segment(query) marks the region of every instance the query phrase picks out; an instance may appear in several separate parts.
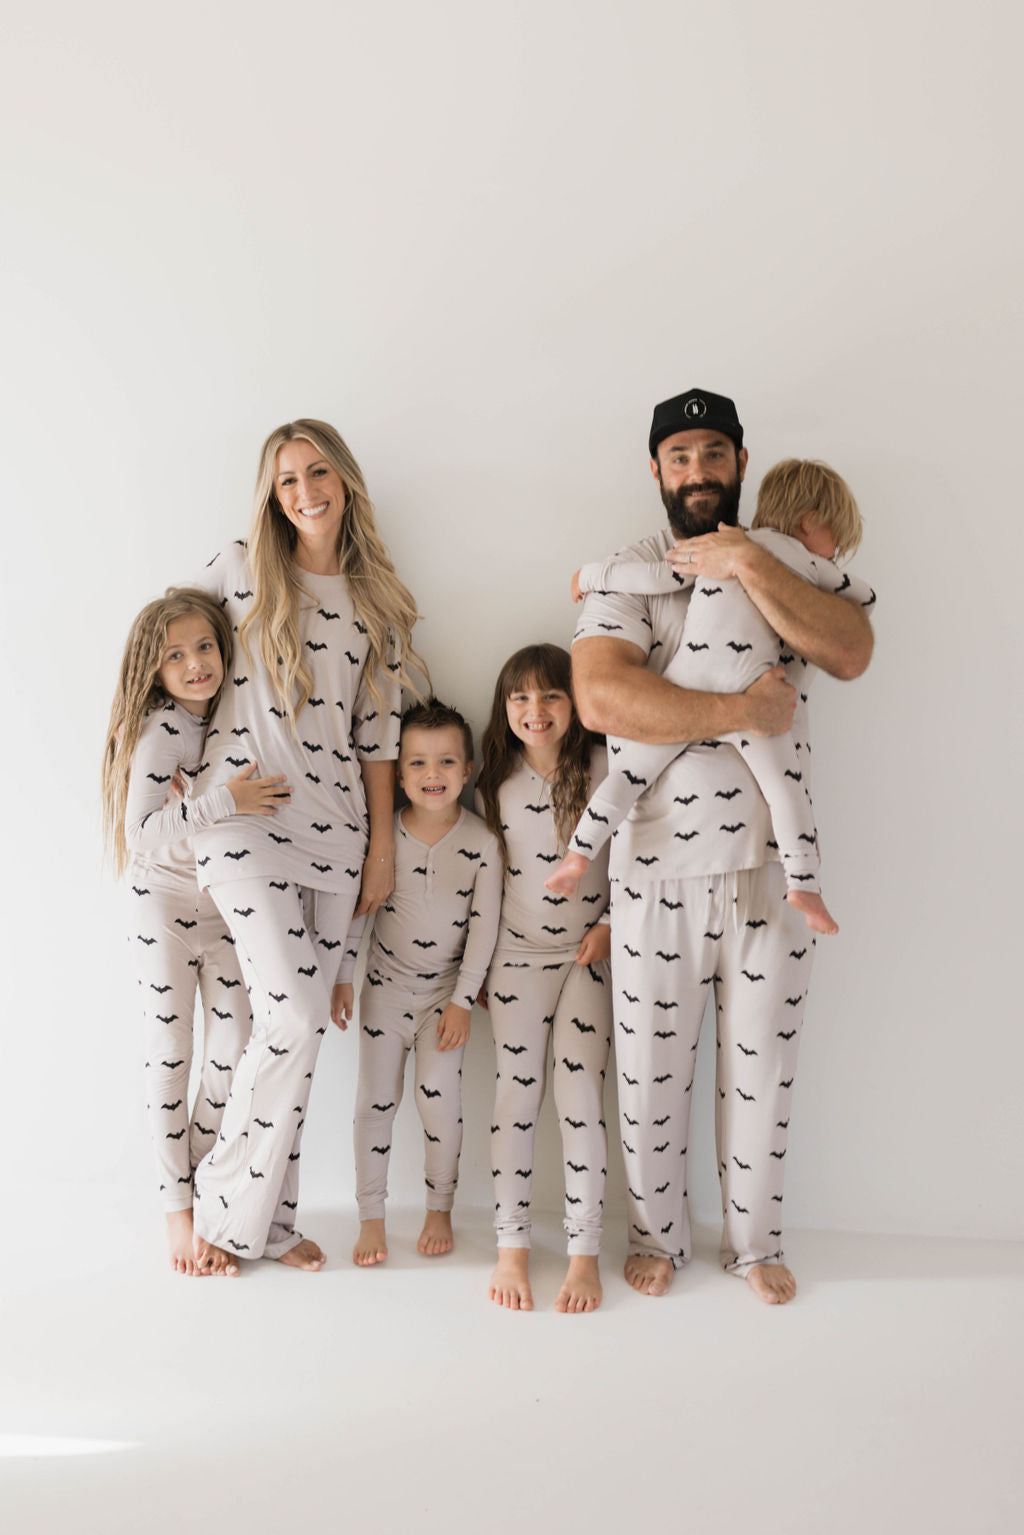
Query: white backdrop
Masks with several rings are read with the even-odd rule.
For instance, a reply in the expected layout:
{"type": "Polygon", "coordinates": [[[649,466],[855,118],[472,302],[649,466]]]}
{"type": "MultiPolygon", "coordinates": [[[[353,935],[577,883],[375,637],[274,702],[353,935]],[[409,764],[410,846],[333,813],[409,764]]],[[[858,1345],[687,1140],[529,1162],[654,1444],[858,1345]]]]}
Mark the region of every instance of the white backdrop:
{"type": "MultiPolygon", "coordinates": [[[[1016,951],[1020,749],[1018,507],[1008,500],[1021,401],[1016,72],[1024,28],[1011,1],[885,0],[842,11],[807,0],[694,4],[693,0],[339,3],[74,4],[41,2],[6,15],[2,127],[4,292],[6,791],[4,1126],[37,1210],[113,1196],[156,1218],[118,893],[100,868],[96,770],[126,626],[143,602],[246,530],[258,443],[282,419],[315,414],[339,424],[365,470],[384,536],[425,617],[417,635],[439,689],[482,726],[498,665],[523,642],[571,636],[570,571],[661,524],[644,448],[652,403],[693,384],[736,396],[751,452],[746,509],[763,470],[785,454],[824,456],[851,481],[868,522],[858,569],[880,590],[876,662],[857,684],[820,683],[814,704],[815,782],[829,899],[843,934],[819,949],[801,1065],[786,1201],[790,1224],[960,1235],[1019,1235],[1021,1034],[1016,951]]],[[[326,1043],[305,1142],[305,1197],[345,1208],[352,1196],[349,1138],[356,1039],[331,1036],[326,1043]]],[[[461,1197],[486,1205],[491,1046],[478,1014],[465,1077],[467,1138],[461,1197]]],[[[699,1214],[715,1214],[708,1049],[702,1048],[690,1188],[699,1214]]],[[[393,1196],[419,1201],[419,1136],[408,1122],[395,1150],[393,1196]]],[[[560,1168],[548,1122],[539,1199],[556,1209],[560,1168]]]]}

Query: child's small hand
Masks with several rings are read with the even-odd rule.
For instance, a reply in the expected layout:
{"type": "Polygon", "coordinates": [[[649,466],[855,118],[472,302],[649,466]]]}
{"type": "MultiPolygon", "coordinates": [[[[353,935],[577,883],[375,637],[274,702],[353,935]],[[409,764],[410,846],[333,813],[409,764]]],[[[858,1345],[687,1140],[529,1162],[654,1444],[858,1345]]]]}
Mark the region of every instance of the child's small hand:
{"type": "Polygon", "coordinates": [[[330,1014],[332,1022],[342,1031],[346,1031],[353,1015],[354,1005],[354,992],[353,985],[349,983],[337,983],[332,990],[330,1014]]]}
{"type": "Polygon", "coordinates": [[[610,926],[605,922],[598,922],[584,936],[575,957],[576,963],[582,966],[596,963],[609,958],[611,945],[610,938],[610,926]]]}
{"type": "Polygon", "coordinates": [[[488,1010],[488,997],[486,989],[486,984],[482,984],[479,990],[476,1000],[476,1004],[485,1010],[488,1010]]]}
{"type": "Polygon", "coordinates": [[[572,575],[571,588],[571,594],[573,603],[579,603],[583,598],[585,594],[581,587],[579,581],[580,571],[579,569],[572,575]]]}
{"type": "Polygon", "coordinates": [[[451,1001],[443,1012],[437,1027],[438,1051],[446,1051],[461,1048],[467,1041],[470,1033],[471,1011],[451,1001]]]}
{"type": "Polygon", "coordinates": [[[182,800],[187,796],[187,787],[185,778],[180,767],[175,770],[171,780],[170,792],[179,799],[182,800]]]}
{"type": "Polygon", "coordinates": [[[257,770],[257,763],[250,763],[227,783],[234,801],[237,814],[275,815],[282,804],[290,801],[290,790],[284,775],[261,778],[251,777],[257,770]]]}

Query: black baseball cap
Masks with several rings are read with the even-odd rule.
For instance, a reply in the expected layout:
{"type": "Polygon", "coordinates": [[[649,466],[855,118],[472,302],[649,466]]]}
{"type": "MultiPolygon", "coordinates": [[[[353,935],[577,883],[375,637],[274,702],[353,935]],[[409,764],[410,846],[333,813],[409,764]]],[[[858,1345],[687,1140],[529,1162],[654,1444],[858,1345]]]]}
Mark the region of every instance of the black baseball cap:
{"type": "Polygon", "coordinates": [[[655,406],[649,438],[649,450],[652,458],[656,456],[658,446],[662,441],[680,431],[702,429],[721,432],[733,441],[738,452],[743,446],[743,429],[739,421],[734,403],[730,398],[695,388],[660,403],[655,406]]]}

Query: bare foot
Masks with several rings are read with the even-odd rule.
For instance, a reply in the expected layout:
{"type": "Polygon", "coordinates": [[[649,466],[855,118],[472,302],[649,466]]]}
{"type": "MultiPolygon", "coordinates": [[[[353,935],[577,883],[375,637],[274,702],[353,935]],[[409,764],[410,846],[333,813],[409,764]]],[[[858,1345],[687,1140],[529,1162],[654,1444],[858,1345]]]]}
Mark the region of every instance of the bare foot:
{"type": "Polygon", "coordinates": [[[370,1266],[384,1261],[388,1255],[384,1219],[361,1221],[358,1239],[353,1249],[352,1259],[355,1264],[361,1266],[370,1266]]]}
{"type": "Polygon", "coordinates": [[[489,1297],[497,1304],[512,1310],[533,1310],[532,1293],[528,1279],[529,1249],[498,1248],[498,1262],[490,1278],[489,1297]]]}
{"type": "Polygon", "coordinates": [[[570,1257],[566,1277],[555,1303],[556,1311],[568,1313],[591,1312],[599,1307],[603,1294],[599,1274],[599,1261],[597,1256],[574,1255],[570,1257]]]}
{"type": "Polygon", "coordinates": [[[326,1259],[322,1250],[311,1239],[302,1239],[299,1243],[280,1256],[276,1261],[288,1266],[293,1266],[305,1271],[317,1271],[324,1266],[326,1259]]]}
{"type": "Polygon", "coordinates": [[[193,1236],[193,1255],[197,1272],[218,1276],[235,1277],[239,1272],[238,1260],[226,1250],[206,1241],[198,1235],[193,1236]]]}
{"type": "Polygon", "coordinates": [[[545,887],[553,892],[568,895],[574,893],[580,880],[589,868],[589,860],[580,853],[569,851],[555,870],[544,882],[545,887]]]}
{"type": "Polygon", "coordinates": [[[674,1274],[673,1266],[670,1259],[630,1255],[627,1259],[624,1271],[627,1282],[640,1293],[655,1296],[665,1295],[670,1287],[674,1274]]]}
{"type": "Polygon", "coordinates": [[[781,1264],[762,1264],[755,1266],[748,1271],[746,1277],[755,1294],[767,1304],[784,1304],[793,1299],[796,1293],[796,1281],[790,1270],[781,1264]]]}
{"type": "Polygon", "coordinates": [[[453,1247],[453,1232],[450,1212],[427,1210],[425,1218],[425,1223],[417,1243],[417,1249],[422,1255],[435,1256],[450,1252],[453,1247]]]}
{"type": "Polygon", "coordinates": [[[832,936],[840,931],[838,925],[832,917],[819,894],[795,890],[787,892],[787,901],[804,914],[808,927],[817,932],[832,936]]]}
{"type": "Polygon", "coordinates": [[[191,1277],[203,1276],[207,1271],[199,1267],[196,1261],[194,1247],[193,1215],[191,1209],[165,1213],[170,1263],[173,1272],[191,1277]]]}

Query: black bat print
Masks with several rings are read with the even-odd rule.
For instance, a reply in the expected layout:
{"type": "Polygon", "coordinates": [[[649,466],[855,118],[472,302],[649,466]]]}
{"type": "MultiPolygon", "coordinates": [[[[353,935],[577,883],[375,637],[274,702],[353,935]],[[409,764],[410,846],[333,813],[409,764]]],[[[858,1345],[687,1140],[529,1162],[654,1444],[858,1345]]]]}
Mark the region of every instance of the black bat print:
{"type": "Polygon", "coordinates": [[[274,1056],[282,1056],[290,1052],[285,1048],[279,1048],[268,1045],[268,1048],[274,1056]]]}
{"type": "Polygon", "coordinates": [[[391,1147],[389,1146],[374,1146],[370,1149],[375,1153],[384,1155],[390,1152],[391,1147]]]}
{"type": "Polygon", "coordinates": [[[161,1109],[173,1111],[181,1106],[183,1100],[180,1098],[173,1103],[165,1103],[161,1105],[161,1109]]]}
{"type": "Polygon", "coordinates": [[[247,676],[244,676],[239,678],[237,677],[232,679],[235,686],[239,687],[246,684],[249,680],[247,676]]]}
{"type": "Polygon", "coordinates": [[[452,920],[454,921],[450,924],[458,929],[466,928],[469,924],[469,918],[461,920],[452,920]]]}
{"type": "Polygon", "coordinates": [[[180,734],[180,731],[166,722],[161,721],[161,726],[169,735],[176,736],[180,734]]]}
{"type": "Polygon", "coordinates": [[[583,904],[593,904],[602,899],[601,892],[594,893],[596,894],[581,897],[583,904]]]}
{"type": "Polygon", "coordinates": [[[526,1051],[528,1047],[524,1045],[520,1045],[514,1046],[504,1043],[501,1048],[510,1053],[517,1055],[526,1051]]]}
{"type": "Polygon", "coordinates": [[[160,1021],[166,1024],[170,1024],[171,1022],[176,1021],[179,1015],[175,1014],[170,1015],[156,1015],[158,1021],[160,1021]]]}
{"type": "Polygon", "coordinates": [[[424,1131],[427,1140],[433,1143],[440,1143],[441,1137],[433,1135],[426,1131],[424,1131]]]}
{"type": "Polygon", "coordinates": [[[236,979],[227,979],[223,977],[218,977],[218,982],[227,989],[239,986],[242,984],[240,980],[236,979]]]}
{"type": "Polygon", "coordinates": [[[515,1075],[512,1079],[521,1085],[526,1086],[534,1085],[537,1079],[534,1077],[525,1078],[515,1075]]]}
{"type": "Polygon", "coordinates": [[[742,1207],[737,1204],[735,1200],[729,1200],[735,1210],[739,1213],[749,1213],[749,1211],[746,1207],[742,1207]]]}
{"type": "Polygon", "coordinates": [[[656,951],[656,957],[659,957],[666,961],[670,962],[678,959],[682,956],[677,952],[669,954],[664,951],[656,951]]]}
{"type": "Polygon", "coordinates": [[[466,858],[470,861],[475,861],[481,859],[481,854],[478,852],[474,852],[460,848],[458,851],[458,855],[466,858]]]}
{"type": "Polygon", "coordinates": [[[366,978],[369,985],[373,987],[383,986],[384,982],[381,978],[374,976],[368,974],[366,978]]]}
{"type": "Polygon", "coordinates": [[[634,1004],[639,1001],[638,995],[631,994],[624,989],[621,994],[629,1003],[634,1004]]]}
{"type": "Polygon", "coordinates": [[[633,786],[647,786],[648,780],[640,775],[635,775],[627,769],[623,769],[624,776],[633,786]]]}
{"type": "Polygon", "coordinates": [[[654,1147],[654,1152],[659,1154],[668,1149],[670,1143],[668,1141],[654,1147]]]}
{"type": "Polygon", "coordinates": [[[210,861],[210,854],[200,859],[197,859],[197,865],[200,867],[205,867],[210,861]]]}
{"type": "Polygon", "coordinates": [[[758,1053],[756,1049],[749,1049],[743,1046],[741,1042],[737,1041],[737,1046],[745,1056],[756,1056],[758,1053]]]}
{"type": "Polygon", "coordinates": [[[357,666],[360,664],[360,660],[358,656],[354,655],[348,650],[346,648],[345,654],[350,663],[357,666]]]}
{"type": "Polygon", "coordinates": [[[150,983],[150,989],[159,994],[163,994],[171,990],[172,986],[168,984],[157,985],[156,983],[150,983]]]}
{"type": "Polygon", "coordinates": [[[587,807],[586,814],[595,821],[604,824],[609,824],[609,818],[601,815],[589,807],[587,807]]]}
{"type": "Polygon", "coordinates": [[[206,1096],[205,1101],[215,1110],[222,1110],[226,1105],[226,1101],[216,1101],[206,1096]]]}
{"type": "Polygon", "coordinates": [[[672,1080],[672,1073],[666,1073],[653,1078],[655,1084],[661,1084],[669,1080],[672,1080]]]}
{"type": "Polygon", "coordinates": [[[544,924],[541,931],[545,931],[555,936],[566,932],[568,930],[563,926],[558,927],[544,924]]]}
{"type": "Polygon", "coordinates": [[[187,920],[179,918],[175,918],[175,925],[181,925],[185,930],[189,930],[197,926],[197,921],[193,920],[187,920]]]}
{"type": "Polygon", "coordinates": [[[328,863],[324,863],[322,864],[315,861],[311,861],[311,866],[319,872],[326,872],[331,871],[333,866],[328,863]]]}
{"type": "Polygon", "coordinates": [[[590,1025],[583,1022],[574,1016],[572,1022],[577,1028],[582,1033],[592,1032],[596,1033],[595,1026],[590,1025]]]}
{"type": "Polygon", "coordinates": [[[575,1129],[586,1127],[586,1121],[577,1121],[567,1116],[565,1121],[567,1125],[575,1129]]]}
{"type": "Polygon", "coordinates": [[[654,1003],[654,1006],[663,1010],[672,1010],[678,1007],[678,1001],[674,1000],[668,1001],[663,1001],[657,998],[654,1003]]]}
{"type": "Polygon", "coordinates": [[[175,1133],[168,1132],[165,1138],[177,1140],[181,1139],[185,1133],[185,1129],[183,1128],[175,1133]]]}
{"type": "Polygon", "coordinates": [[[214,1060],[211,1060],[211,1065],[220,1072],[228,1072],[233,1068],[228,1064],[223,1064],[219,1063],[214,1060]]]}
{"type": "Polygon", "coordinates": [[[137,934],[137,939],[148,946],[150,946],[156,943],[156,939],[151,937],[147,937],[137,934]]]}
{"type": "Polygon", "coordinates": [[[667,909],[674,910],[683,909],[683,901],[673,901],[666,898],[659,898],[659,904],[667,909]]]}
{"type": "Polygon", "coordinates": [[[298,967],[297,973],[310,977],[316,974],[318,968],[315,964],[309,967],[298,967]]]}
{"type": "Polygon", "coordinates": [[[247,917],[253,914],[254,908],[249,907],[244,909],[232,908],[235,914],[241,917],[247,917]]]}
{"type": "Polygon", "coordinates": [[[423,949],[427,949],[437,946],[435,941],[431,940],[417,940],[413,939],[413,945],[423,949]]]}
{"type": "Polygon", "coordinates": [[[314,652],[325,651],[329,648],[325,642],[315,642],[308,639],[305,643],[307,648],[314,652]]]}
{"type": "Polygon", "coordinates": [[[232,1018],[233,1014],[229,1011],[223,1011],[219,1010],[214,1007],[212,1010],[215,1016],[221,1020],[232,1018]]]}
{"type": "Polygon", "coordinates": [[[786,1149],[781,1152],[771,1151],[769,1155],[773,1158],[780,1160],[784,1159],[786,1155],[786,1149]]]}
{"type": "Polygon", "coordinates": [[[751,1170],[750,1165],[742,1162],[734,1155],[732,1159],[741,1170],[751,1170]]]}
{"type": "Polygon", "coordinates": [[[745,969],[740,972],[751,982],[763,981],[765,977],[763,973],[752,973],[745,969]]]}
{"type": "Polygon", "coordinates": [[[562,1062],[571,1073],[584,1070],[583,1063],[574,1062],[563,1056],[562,1062]]]}
{"type": "Polygon", "coordinates": [[[790,951],[789,957],[792,957],[798,960],[802,959],[806,955],[807,951],[806,947],[798,951],[790,951]]]}
{"type": "Polygon", "coordinates": [[[752,651],[752,645],[748,643],[742,643],[731,641],[726,644],[738,655],[746,651],[752,651]]]}
{"type": "Polygon", "coordinates": [[[384,1029],[374,1029],[366,1025],[363,1025],[363,1030],[370,1038],[382,1037],[384,1033],[384,1029]]]}
{"type": "Polygon", "coordinates": [[[798,1006],[803,1000],[803,994],[793,997],[787,997],[785,1000],[786,1005],[794,1007],[798,1006]]]}
{"type": "Polygon", "coordinates": [[[745,924],[747,928],[756,930],[767,925],[766,919],[755,919],[753,920],[748,920],[745,924]]]}
{"type": "Polygon", "coordinates": [[[627,1185],[628,1191],[633,1198],[639,1202],[644,1202],[644,1196],[636,1191],[632,1189],[632,1187],[627,1185]]]}
{"type": "Polygon", "coordinates": [[[532,1177],[532,1168],[528,1169],[515,1169],[515,1175],[527,1178],[532,1177]]]}
{"type": "Polygon", "coordinates": [[[677,1037],[677,1032],[669,1030],[656,1030],[654,1037],[662,1039],[677,1037]]]}
{"type": "Polygon", "coordinates": [[[503,994],[495,992],[495,998],[504,1004],[519,1000],[518,996],[514,994],[503,994]]]}
{"type": "MultiPolygon", "coordinates": [[[[687,841],[699,835],[698,831],[695,829],[685,833],[678,832],[673,834],[676,840],[683,840],[687,841]]],[[[683,903],[677,903],[681,906],[683,903]]]]}
{"type": "Polygon", "coordinates": [[[788,1089],[792,1087],[793,1082],[793,1078],[788,1079],[780,1081],[779,1086],[783,1088],[788,1089]]]}
{"type": "Polygon", "coordinates": [[[598,628],[608,631],[615,631],[620,630],[622,626],[614,623],[603,622],[599,622],[598,628]]]}
{"type": "Polygon", "coordinates": [[[722,589],[721,586],[712,587],[700,586],[696,590],[706,597],[721,593],[722,589]]]}
{"type": "Polygon", "coordinates": [[[255,1180],[264,1179],[266,1175],[262,1172],[257,1172],[253,1170],[251,1166],[248,1168],[251,1179],[255,1180]]]}
{"type": "Polygon", "coordinates": [[[742,792],[741,788],[736,787],[726,791],[716,791],[715,797],[722,798],[726,800],[730,800],[738,795],[742,792]]]}
{"type": "Polygon", "coordinates": [[[304,927],[301,927],[297,929],[288,928],[288,936],[294,936],[299,939],[302,939],[305,935],[306,931],[304,927]]]}
{"type": "Polygon", "coordinates": [[[421,1084],[420,1090],[427,1099],[439,1098],[442,1094],[440,1090],[432,1090],[421,1084]]]}
{"type": "Polygon", "coordinates": [[[566,1204],[573,1205],[582,1203],[582,1198],[573,1196],[566,1194],[565,1198],[566,1204]]]}
{"type": "Polygon", "coordinates": [[[638,900],[642,899],[642,893],[633,890],[631,887],[623,886],[624,892],[633,900],[638,900]]]}
{"type": "Polygon", "coordinates": [[[254,1121],[262,1128],[273,1128],[273,1121],[265,1121],[257,1117],[254,1121]]]}
{"type": "Polygon", "coordinates": [[[701,643],[687,642],[687,647],[690,651],[695,653],[701,651],[705,651],[709,649],[709,645],[706,643],[701,643]]]}
{"type": "Polygon", "coordinates": [[[142,888],[133,886],[131,886],[133,893],[139,896],[144,896],[151,893],[149,888],[142,888]]]}
{"type": "Polygon", "coordinates": [[[287,994],[283,993],[278,994],[271,991],[269,994],[274,1001],[278,1003],[288,999],[287,994]]]}
{"type": "Polygon", "coordinates": [[[169,782],[172,775],[158,775],[152,772],[147,774],[147,778],[158,784],[169,782]]]}
{"type": "Polygon", "coordinates": [[[235,852],[229,851],[224,855],[234,861],[241,861],[246,856],[251,856],[251,850],[246,849],[235,852]]]}
{"type": "Polygon", "coordinates": [[[747,1094],[737,1087],[736,1091],[744,1101],[756,1101],[754,1095],[747,1094]]]}
{"type": "Polygon", "coordinates": [[[637,862],[646,866],[648,866],[659,860],[656,854],[649,857],[645,857],[638,855],[637,858],[637,862]]]}
{"type": "Polygon", "coordinates": [[[329,951],[337,948],[341,946],[341,940],[330,940],[321,937],[319,940],[321,946],[329,950],[329,951]]]}
{"type": "Polygon", "coordinates": [[[549,863],[558,861],[558,853],[551,854],[537,853],[535,856],[540,860],[549,863]]]}
{"type": "Polygon", "coordinates": [[[271,714],[280,719],[285,718],[285,712],[273,706],[270,706],[269,711],[271,714]]]}
{"type": "Polygon", "coordinates": [[[544,814],[551,808],[549,804],[541,804],[537,805],[533,804],[527,804],[524,808],[529,811],[539,814],[544,814]]]}
{"type": "Polygon", "coordinates": [[[296,1153],[289,1154],[288,1161],[297,1161],[300,1157],[300,1153],[296,1152],[296,1153]]]}
{"type": "Polygon", "coordinates": [[[306,778],[318,785],[321,783],[320,777],[308,771],[304,774],[306,778]]]}
{"type": "Polygon", "coordinates": [[[745,823],[740,822],[732,825],[728,825],[724,823],[721,824],[719,829],[723,830],[731,834],[734,834],[745,827],[745,823]]]}

